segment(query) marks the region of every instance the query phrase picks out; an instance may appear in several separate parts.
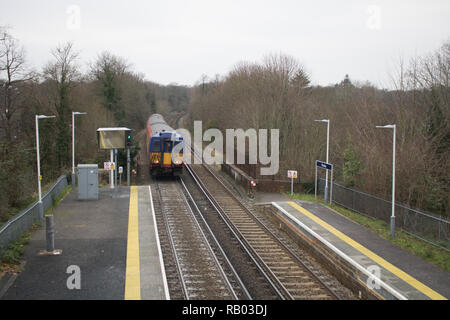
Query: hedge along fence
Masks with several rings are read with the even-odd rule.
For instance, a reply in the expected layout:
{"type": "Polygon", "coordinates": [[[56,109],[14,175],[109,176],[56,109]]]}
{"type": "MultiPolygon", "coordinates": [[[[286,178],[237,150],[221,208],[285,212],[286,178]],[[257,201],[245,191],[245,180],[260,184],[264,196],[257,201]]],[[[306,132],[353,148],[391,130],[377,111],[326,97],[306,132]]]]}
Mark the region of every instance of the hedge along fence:
{"type": "MultiPolygon", "coordinates": [[[[2,257],[4,252],[12,241],[14,241],[18,239],[31,228],[35,221],[39,221],[39,210],[38,201],[36,201],[26,209],[19,213],[4,224],[0,229],[0,258],[2,257]]],[[[52,207],[56,198],[67,187],[68,183],[66,175],[62,175],[57,180],[45,194],[42,198],[43,212],[52,207]]]]}

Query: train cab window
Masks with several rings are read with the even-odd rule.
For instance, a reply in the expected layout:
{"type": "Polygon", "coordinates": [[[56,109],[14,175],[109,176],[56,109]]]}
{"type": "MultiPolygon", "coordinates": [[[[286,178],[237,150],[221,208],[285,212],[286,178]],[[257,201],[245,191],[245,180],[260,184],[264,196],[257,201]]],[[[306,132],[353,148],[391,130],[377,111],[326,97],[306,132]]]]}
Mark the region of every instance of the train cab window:
{"type": "Polygon", "coordinates": [[[168,140],[165,140],[164,143],[164,147],[163,151],[166,152],[171,152],[172,150],[172,141],[168,140]]]}
{"type": "Polygon", "coordinates": [[[151,148],[151,152],[159,152],[161,151],[161,147],[160,140],[158,139],[153,139],[152,142],[151,148]]]}

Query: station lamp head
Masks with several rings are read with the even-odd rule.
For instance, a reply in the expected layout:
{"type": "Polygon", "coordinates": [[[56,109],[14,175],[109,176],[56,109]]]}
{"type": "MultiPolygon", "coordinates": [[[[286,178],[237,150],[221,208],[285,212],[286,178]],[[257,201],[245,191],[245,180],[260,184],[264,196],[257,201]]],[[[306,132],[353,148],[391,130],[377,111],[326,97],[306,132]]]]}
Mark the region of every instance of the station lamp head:
{"type": "Polygon", "coordinates": [[[53,115],[54,116],[39,115],[37,115],[38,120],[39,119],[53,118],[57,117],[53,115]]]}
{"type": "Polygon", "coordinates": [[[394,128],[395,126],[395,124],[391,125],[379,126],[376,126],[376,128],[394,128]]]}

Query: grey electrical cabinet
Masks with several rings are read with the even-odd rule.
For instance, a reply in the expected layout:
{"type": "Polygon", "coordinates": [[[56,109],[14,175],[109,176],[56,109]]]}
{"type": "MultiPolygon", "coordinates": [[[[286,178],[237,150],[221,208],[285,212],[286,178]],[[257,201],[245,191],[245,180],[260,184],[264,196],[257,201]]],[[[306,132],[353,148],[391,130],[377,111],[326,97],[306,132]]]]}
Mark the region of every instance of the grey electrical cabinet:
{"type": "Polygon", "coordinates": [[[78,170],[78,200],[94,200],[98,199],[98,164],[78,164],[77,168],[78,170]]]}

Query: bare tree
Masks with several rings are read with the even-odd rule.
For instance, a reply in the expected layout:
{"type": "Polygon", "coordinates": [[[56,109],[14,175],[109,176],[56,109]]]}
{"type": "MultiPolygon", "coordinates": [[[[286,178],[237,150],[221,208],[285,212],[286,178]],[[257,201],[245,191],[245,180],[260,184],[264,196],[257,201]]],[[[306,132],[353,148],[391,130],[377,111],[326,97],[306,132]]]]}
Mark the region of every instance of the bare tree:
{"type": "Polygon", "coordinates": [[[2,31],[0,37],[0,119],[2,120],[5,137],[8,144],[12,143],[12,124],[14,115],[20,107],[20,97],[22,96],[21,87],[23,83],[32,79],[35,75],[26,68],[25,61],[25,54],[23,48],[19,45],[18,41],[5,31],[2,31]]]}
{"type": "Polygon", "coordinates": [[[69,163],[69,155],[70,135],[69,124],[71,108],[70,107],[70,92],[77,82],[81,80],[81,76],[77,62],[79,53],[74,51],[72,42],[67,43],[59,46],[51,52],[55,60],[48,63],[43,70],[43,76],[49,83],[51,87],[51,97],[57,116],[57,120],[56,124],[57,128],[56,144],[58,164],[60,168],[69,163]]]}

